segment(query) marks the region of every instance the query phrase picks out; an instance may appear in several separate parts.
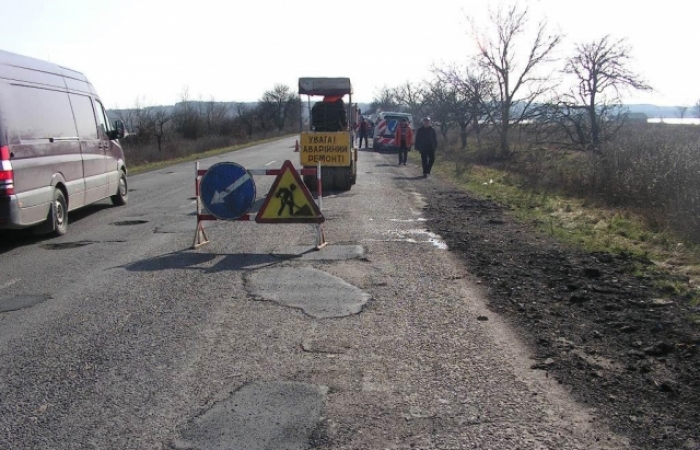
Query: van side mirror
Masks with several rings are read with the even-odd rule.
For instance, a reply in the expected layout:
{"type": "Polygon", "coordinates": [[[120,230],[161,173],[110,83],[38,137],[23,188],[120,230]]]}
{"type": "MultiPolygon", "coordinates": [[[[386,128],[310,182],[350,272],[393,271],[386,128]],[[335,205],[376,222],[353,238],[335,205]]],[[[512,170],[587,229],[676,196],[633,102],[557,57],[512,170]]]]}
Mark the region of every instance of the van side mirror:
{"type": "Polygon", "coordinates": [[[124,124],[121,120],[117,120],[114,122],[114,126],[115,130],[113,130],[113,135],[109,137],[112,139],[121,139],[125,137],[125,129],[124,124]]]}

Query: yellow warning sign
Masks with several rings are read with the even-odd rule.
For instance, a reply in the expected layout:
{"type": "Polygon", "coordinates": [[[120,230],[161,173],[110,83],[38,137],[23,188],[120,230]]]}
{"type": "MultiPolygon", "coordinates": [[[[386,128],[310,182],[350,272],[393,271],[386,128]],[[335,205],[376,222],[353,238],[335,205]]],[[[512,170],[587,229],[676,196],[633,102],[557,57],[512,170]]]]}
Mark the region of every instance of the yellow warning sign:
{"type": "Polygon", "coordinates": [[[307,188],[294,168],[292,162],[287,160],[283,165],[280,173],[275,180],[263,204],[256,217],[256,222],[261,223],[323,223],[325,219],[307,188]]]}
{"type": "Polygon", "coordinates": [[[347,131],[345,132],[305,132],[301,133],[300,157],[302,166],[316,166],[319,162],[324,166],[350,166],[351,162],[350,135],[347,131]]]}

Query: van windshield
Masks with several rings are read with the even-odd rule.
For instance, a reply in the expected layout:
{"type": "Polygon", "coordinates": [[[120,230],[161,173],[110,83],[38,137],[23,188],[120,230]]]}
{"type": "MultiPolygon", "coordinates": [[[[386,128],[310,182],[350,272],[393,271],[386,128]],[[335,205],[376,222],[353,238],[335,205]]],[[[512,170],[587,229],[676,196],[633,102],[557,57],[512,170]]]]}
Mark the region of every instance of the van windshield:
{"type": "Polygon", "coordinates": [[[412,125],[410,117],[406,116],[394,115],[387,115],[382,118],[382,120],[385,121],[385,126],[381,127],[379,131],[382,137],[392,137],[394,134],[398,125],[402,119],[406,119],[409,121],[409,125],[412,125]]]}
{"type": "Polygon", "coordinates": [[[394,120],[399,121],[402,119],[407,119],[410,123],[410,119],[406,116],[386,116],[385,115],[384,120],[394,120]]]}

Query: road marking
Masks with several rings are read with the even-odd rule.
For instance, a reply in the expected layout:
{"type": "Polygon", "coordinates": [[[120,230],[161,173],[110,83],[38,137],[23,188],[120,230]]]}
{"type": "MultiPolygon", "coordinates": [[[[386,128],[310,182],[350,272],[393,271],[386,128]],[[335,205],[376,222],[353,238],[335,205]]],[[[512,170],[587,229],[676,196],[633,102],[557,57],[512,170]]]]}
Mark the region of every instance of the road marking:
{"type": "Polygon", "coordinates": [[[264,165],[267,166],[268,166],[276,162],[274,159],[273,161],[271,161],[264,165]]]}
{"type": "Polygon", "coordinates": [[[18,278],[17,279],[13,279],[6,282],[1,286],[0,285],[0,290],[9,287],[22,279],[18,278]]]}
{"type": "Polygon", "coordinates": [[[224,198],[246,182],[251,179],[250,175],[247,173],[237,180],[231,185],[222,192],[215,192],[212,199],[211,204],[219,204],[224,203],[224,198]]]}

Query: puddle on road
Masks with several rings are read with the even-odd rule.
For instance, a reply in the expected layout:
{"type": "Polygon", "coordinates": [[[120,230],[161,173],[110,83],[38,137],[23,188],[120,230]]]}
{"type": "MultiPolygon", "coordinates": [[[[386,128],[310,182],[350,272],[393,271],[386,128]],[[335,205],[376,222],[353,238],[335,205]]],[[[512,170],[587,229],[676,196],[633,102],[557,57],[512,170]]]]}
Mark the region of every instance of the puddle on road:
{"type": "Polygon", "coordinates": [[[404,242],[417,244],[428,243],[441,250],[447,250],[447,245],[441,236],[426,230],[416,229],[409,230],[391,230],[385,233],[389,235],[389,239],[366,239],[361,242],[404,242]]]}

